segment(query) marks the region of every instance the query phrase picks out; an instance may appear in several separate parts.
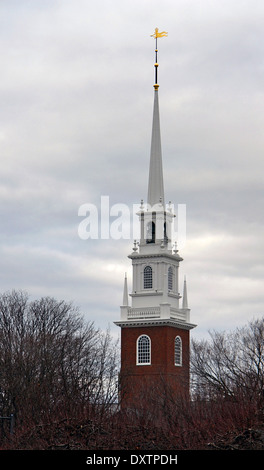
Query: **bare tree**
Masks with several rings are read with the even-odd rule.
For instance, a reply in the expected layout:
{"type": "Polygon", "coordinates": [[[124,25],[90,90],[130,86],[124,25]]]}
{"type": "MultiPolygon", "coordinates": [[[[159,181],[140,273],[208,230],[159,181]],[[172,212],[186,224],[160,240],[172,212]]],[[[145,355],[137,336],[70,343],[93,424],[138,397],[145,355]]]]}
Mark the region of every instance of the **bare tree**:
{"type": "Polygon", "coordinates": [[[85,322],[78,309],[71,304],[48,297],[30,302],[27,294],[23,292],[11,291],[0,296],[0,415],[14,413],[17,420],[21,422],[32,419],[36,422],[60,411],[71,413],[99,404],[110,405],[117,398],[117,349],[110,336],[109,332],[103,333],[90,322],[85,322]]]}
{"type": "Polygon", "coordinates": [[[192,341],[191,368],[194,390],[201,395],[212,398],[215,395],[225,397],[235,397],[242,394],[250,400],[257,398],[263,393],[264,385],[264,318],[250,322],[246,327],[237,329],[233,332],[210,332],[211,341],[192,341]]]}

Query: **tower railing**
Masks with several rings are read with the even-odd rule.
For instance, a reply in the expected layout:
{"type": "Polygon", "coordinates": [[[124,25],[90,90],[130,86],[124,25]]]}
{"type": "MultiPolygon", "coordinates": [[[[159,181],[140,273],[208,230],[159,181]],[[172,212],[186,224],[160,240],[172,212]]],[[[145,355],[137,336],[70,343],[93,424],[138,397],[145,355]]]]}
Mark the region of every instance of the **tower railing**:
{"type": "Polygon", "coordinates": [[[172,308],[169,304],[165,303],[159,306],[155,307],[138,307],[138,308],[126,306],[127,307],[122,307],[123,311],[123,319],[131,320],[142,319],[160,319],[169,318],[178,320],[182,322],[189,322],[189,309],[185,309],[181,308],[178,309],[172,308]]]}
{"type": "Polygon", "coordinates": [[[129,307],[128,309],[128,313],[127,315],[128,319],[137,318],[160,318],[160,308],[158,307],[137,308],[133,308],[129,307]]]}

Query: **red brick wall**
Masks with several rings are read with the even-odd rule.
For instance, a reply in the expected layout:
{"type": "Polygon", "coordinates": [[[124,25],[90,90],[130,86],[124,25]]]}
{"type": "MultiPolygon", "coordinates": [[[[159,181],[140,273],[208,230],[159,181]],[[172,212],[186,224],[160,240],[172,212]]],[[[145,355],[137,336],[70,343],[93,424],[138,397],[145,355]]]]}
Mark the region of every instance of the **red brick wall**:
{"type": "Polygon", "coordinates": [[[121,333],[121,390],[123,402],[130,402],[138,399],[138,395],[144,390],[149,387],[153,388],[161,380],[177,393],[189,393],[189,331],[169,326],[150,326],[148,327],[142,327],[122,328],[121,333]],[[136,365],[136,352],[137,338],[143,334],[149,335],[151,342],[151,365],[136,365]],[[174,341],[176,336],[180,336],[182,340],[182,366],[174,366],[174,341]]]}

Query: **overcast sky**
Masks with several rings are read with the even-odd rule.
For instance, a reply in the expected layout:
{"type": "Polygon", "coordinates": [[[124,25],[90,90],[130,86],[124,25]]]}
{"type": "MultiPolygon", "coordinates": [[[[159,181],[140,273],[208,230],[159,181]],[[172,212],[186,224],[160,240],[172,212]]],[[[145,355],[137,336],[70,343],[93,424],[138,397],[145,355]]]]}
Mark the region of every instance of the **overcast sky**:
{"type": "Polygon", "coordinates": [[[0,52],[1,56],[0,93],[0,214],[1,218],[0,249],[0,292],[23,288],[33,299],[46,295],[73,301],[86,317],[103,329],[110,325],[113,336],[120,332],[112,322],[119,319],[122,300],[124,271],[128,272],[129,284],[131,289],[131,270],[129,256],[134,240],[81,240],[78,235],[79,206],[89,202],[100,208],[101,196],[109,196],[110,205],[121,203],[131,206],[146,199],[153,104],[154,62],[154,39],[150,37],[156,27],[167,32],[169,37],[159,40],[159,92],[165,196],[175,204],[187,204],[187,241],[181,252],[180,288],[186,273],[191,321],[199,326],[192,332],[193,337],[205,337],[209,329],[223,330],[242,325],[264,314],[264,190],[264,92],[264,0],[81,0],[0,0],[0,52]]]}

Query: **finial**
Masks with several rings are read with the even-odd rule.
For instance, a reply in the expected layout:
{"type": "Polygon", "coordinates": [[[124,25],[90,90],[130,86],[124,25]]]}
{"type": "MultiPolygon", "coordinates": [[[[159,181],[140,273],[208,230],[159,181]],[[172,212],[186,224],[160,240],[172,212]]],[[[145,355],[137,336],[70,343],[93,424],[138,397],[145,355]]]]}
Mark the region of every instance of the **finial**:
{"type": "Polygon", "coordinates": [[[156,61],[154,65],[155,67],[155,80],[154,89],[157,91],[159,87],[158,83],[157,74],[159,63],[158,65],[157,56],[158,51],[157,44],[157,39],[163,37],[167,37],[168,35],[168,33],[164,31],[159,33],[158,28],[155,28],[155,31],[153,35],[150,36],[153,37],[154,37],[156,41],[155,58],[156,61]]]}
{"type": "Polygon", "coordinates": [[[188,309],[187,291],[187,286],[186,275],[184,277],[183,297],[182,302],[182,308],[184,309],[188,309]]]}
{"type": "Polygon", "coordinates": [[[125,273],[124,283],[123,298],[123,306],[128,306],[128,296],[127,279],[127,273],[125,273]]]}
{"type": "Polygon", "coordinates": [[[179,249],[178,251],[177,245],[177,242],[175,241],[173,250],[175,254],[178,253],[179,249]]]}
{"type": "Polygon", "coordinates": [[[137,244],[138,246],[137,240],[134,240],[133,252],[134,251],[135,253],[138,249],[138,247],[137,244]]]}

